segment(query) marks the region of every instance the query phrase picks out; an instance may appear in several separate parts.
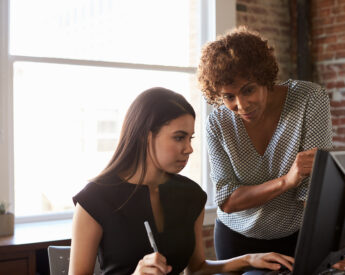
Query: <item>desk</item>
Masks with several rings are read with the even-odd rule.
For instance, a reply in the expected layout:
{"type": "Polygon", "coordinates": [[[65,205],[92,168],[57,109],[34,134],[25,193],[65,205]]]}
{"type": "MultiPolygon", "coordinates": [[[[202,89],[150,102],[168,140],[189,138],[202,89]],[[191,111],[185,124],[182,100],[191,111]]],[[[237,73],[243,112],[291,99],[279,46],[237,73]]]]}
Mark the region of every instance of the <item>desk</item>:
{"type": "Polygon", "coordinates": [[[36,275],[36,272],[40,271],[40,274],[48,274],[46,271],[48,267],[47,248],[50,245],[70,245],[71,241],[71,220],[62,220],[58,221],[54,221],[16,224],[14,234],[13,236],[0,237],[0,274],[13,275],[36,275]],[[44,264],[43,271],[41,271],[44,264]]]}

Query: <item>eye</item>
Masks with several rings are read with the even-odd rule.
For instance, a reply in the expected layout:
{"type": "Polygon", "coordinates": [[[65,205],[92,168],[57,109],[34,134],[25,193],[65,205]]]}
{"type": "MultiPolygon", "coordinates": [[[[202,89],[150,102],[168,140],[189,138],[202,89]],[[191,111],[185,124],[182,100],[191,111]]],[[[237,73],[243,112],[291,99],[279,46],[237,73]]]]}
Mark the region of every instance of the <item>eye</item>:
{"type": "Polygon", "coordinates": [[[245,95],[249,95],[254,91],[254,87],[246,87],[248,88],[244,89],[243,94],[245,95]]]}
{"type": "Polygon", "coordinates": [[[176,136],[173,138],[177,141],[181,141],[186,137],[184,136],[176,136]]]}
{"type": "Polygon", "coordinates": [[[222,96],[223,100],[231,101],[234,100],[234,96],[231,94],[223,94],[222,96]]]}

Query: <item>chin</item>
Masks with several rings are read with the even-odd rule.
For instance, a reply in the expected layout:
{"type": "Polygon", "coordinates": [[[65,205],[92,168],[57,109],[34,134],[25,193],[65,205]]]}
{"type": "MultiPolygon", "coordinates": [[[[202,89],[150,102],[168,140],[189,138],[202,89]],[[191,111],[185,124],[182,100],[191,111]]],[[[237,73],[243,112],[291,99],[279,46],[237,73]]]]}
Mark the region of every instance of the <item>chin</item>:
{"type": "Polygon", "coordinates": [[[258,119],[255,117],[251,118],[241,118],[248,123],[255,123],[258,119]]]}
{"type": "Polygon", "coordinates": [[[185,168],[183,167],[178,167],[180,168],[172,169],[173,170],[169,173],[173,173],[176,174],[180,172],[185,168]]]}

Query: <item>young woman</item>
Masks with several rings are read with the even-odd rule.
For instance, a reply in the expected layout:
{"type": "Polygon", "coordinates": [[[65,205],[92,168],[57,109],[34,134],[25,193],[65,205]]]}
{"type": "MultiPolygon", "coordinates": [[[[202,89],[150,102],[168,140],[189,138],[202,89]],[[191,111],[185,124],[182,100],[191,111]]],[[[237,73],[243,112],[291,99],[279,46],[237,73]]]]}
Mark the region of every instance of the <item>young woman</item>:
{"type": "Polygon", "coordinates": [[[125,118],[119,143],[112,159],[104,171],[91,182],[73,198],[76,207],[73,223],[72,242],[69,275],[92,274],[97,254],[103,274],[178,274],[186,268],[191,272],[199,274],[211,274],[242,269],[249,266],[277,269],[284,265],[291,269],[293,258],[276,253],[258,254],[250,254],[222,261],[205,261],[202,237],[202,229],[206,194],[195,182],[178,174],[187,164],[189,156],[193,151],[191,143],[194,132],[195,113],[190,104],[179,94],[163,88],[152,88],[139,95],[131,105],[125,118]],[[159,252],[153,252],[144,225],[145,221],[149,221],[159,252]]]}

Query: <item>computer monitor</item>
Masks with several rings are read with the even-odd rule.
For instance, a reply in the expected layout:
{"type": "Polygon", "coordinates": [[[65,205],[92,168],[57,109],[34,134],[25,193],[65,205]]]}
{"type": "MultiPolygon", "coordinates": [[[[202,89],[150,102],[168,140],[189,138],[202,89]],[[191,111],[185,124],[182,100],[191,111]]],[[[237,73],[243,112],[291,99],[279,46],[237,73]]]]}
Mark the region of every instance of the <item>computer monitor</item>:
{"type": "Polygon", "coordinates": [[[343,259],[345,254],[345,150],[341,151],[328,151],[318,150],[316,154],[312,171],[309,183],[309,193],[304,214],[303,223],[299,235],[295,255],[295,262],[292,275],[318,274],[330,268],[335,263],[343,259]]]}

